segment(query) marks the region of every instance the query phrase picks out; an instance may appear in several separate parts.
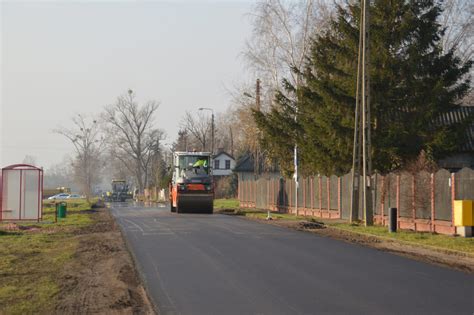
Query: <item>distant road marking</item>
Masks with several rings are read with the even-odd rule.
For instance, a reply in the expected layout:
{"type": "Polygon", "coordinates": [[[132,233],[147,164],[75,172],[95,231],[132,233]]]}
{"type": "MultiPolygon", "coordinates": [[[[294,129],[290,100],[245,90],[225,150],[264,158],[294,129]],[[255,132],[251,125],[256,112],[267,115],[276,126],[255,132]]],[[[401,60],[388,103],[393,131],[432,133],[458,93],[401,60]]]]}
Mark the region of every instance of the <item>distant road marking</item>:
{"type": "Polygon", "coordinates": [[[143,233],[145,232],[142,227],[139,226],[139,225],[132,221],[124,218],[121,219],[129,223],[130,223],[135,226],[143,233]]]}

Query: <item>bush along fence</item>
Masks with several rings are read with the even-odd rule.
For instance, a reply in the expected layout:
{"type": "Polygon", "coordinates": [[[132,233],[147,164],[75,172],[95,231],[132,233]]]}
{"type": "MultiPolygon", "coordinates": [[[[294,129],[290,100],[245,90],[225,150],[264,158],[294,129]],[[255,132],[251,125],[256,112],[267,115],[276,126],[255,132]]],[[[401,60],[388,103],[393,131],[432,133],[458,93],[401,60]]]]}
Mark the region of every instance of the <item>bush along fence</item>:
{"type": "MultiPolygon", "coordinates": [[[[453,221],[454,200],[474,200],[474,170],[467,167],[455,173],[451,173],[444,168],[432,174],[424,171],[415,174],[407,173],[393,173],[383,176],[379,174],[373,175],[374,192],[373,196],[374,212],[374,220],[376,224],[388,225],[388,208],[395,206],[398,210],[398,228],[419,231],[427,231],[445,234],[455,234],[456,230],[453,221]]],[[[297,200],[298,207],[296,211],[295,184],[293,179],[284,178],[278,173],[271,173],[257,176],[250,172],[240,172],[238,180],[238,197],[241,207],[248,208],[269,209],[275,211],[313,216],[332,219],[349,219],[351,198],[351,173],[342,176],[318,176],[300,179],[297,200]]],[[[359,214],[362,221],[362,204],[359,204],[359,214]]]]}

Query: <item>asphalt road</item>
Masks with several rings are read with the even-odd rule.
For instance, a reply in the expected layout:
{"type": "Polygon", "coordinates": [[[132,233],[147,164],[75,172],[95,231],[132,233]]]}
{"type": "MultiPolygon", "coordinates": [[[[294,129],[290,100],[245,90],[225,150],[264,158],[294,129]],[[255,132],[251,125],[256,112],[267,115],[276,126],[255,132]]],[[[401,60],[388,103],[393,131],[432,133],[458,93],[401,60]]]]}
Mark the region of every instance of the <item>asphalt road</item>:
{"type": "Polygon", "coordinates": [[[151,208],[130,204],[112,204],[112,211],[123,230],[149,293],[160,314],[376,314],[474,314],[474,276],[460,272],[419,262],[388,253],[311,234],[223,215],[171,214],[168,208],[151,208]]]}

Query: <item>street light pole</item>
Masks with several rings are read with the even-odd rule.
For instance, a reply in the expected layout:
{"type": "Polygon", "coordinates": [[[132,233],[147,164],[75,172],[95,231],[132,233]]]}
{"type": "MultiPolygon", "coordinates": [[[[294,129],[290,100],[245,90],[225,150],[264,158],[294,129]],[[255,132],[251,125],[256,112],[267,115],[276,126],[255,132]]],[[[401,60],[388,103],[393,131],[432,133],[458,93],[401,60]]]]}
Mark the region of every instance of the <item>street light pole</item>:
{"type": "Polygon", "coordinates": [[[215,130],[214,119],[214,110],[211,108],[206,108],[202,107],[198,109],[201,111],[202,110],[207,110],[211,111],[211,155],[215,154],[214,153],[214,144],[215,138],[214,134],[215,130]]]}

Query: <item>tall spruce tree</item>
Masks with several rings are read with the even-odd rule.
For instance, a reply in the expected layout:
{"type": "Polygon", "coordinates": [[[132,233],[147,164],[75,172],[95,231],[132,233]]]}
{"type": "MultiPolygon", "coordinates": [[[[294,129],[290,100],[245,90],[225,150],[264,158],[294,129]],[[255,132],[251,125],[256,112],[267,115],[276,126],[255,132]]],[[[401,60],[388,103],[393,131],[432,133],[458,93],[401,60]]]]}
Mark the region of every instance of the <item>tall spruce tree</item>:
{"type": "MultiPolygon", "coordinates": [[[[457,150],[466,134],[467,121],[455,124],[439,124],[439,118],[458,106],[458,101],[469,91],[470,81],[468,75],[472,61],[463,64],[455,55],[453,50],[443,55],[440,44],[444,31],[437,21],[442,9],[439,1],[375,0],[370,7],[370,59],[373,163],[375,169],[385,172],[400,168],[416,158],[423,149],[432,159],[437,159],[457,150]]],[[[283,93],[277,93],[274,108],[268,113],[254,112],[254,116],[261,131],[263,144],[285,172],[290,174],[292,162],[292,147],[296,137],[300,151],[300,165],[304,173],[341,174],[351,170],[352,156],[360,8],[358,2],[349,1],[344,7],[340,6],[328,32],[314,39],[305,69],[301,74],[302,84],[298,87],[285,84],[287,95],[294,95],[294,100],[285,97],[283,93]],[[297,114],[297,123],[293,118],[297,114]]]]}

